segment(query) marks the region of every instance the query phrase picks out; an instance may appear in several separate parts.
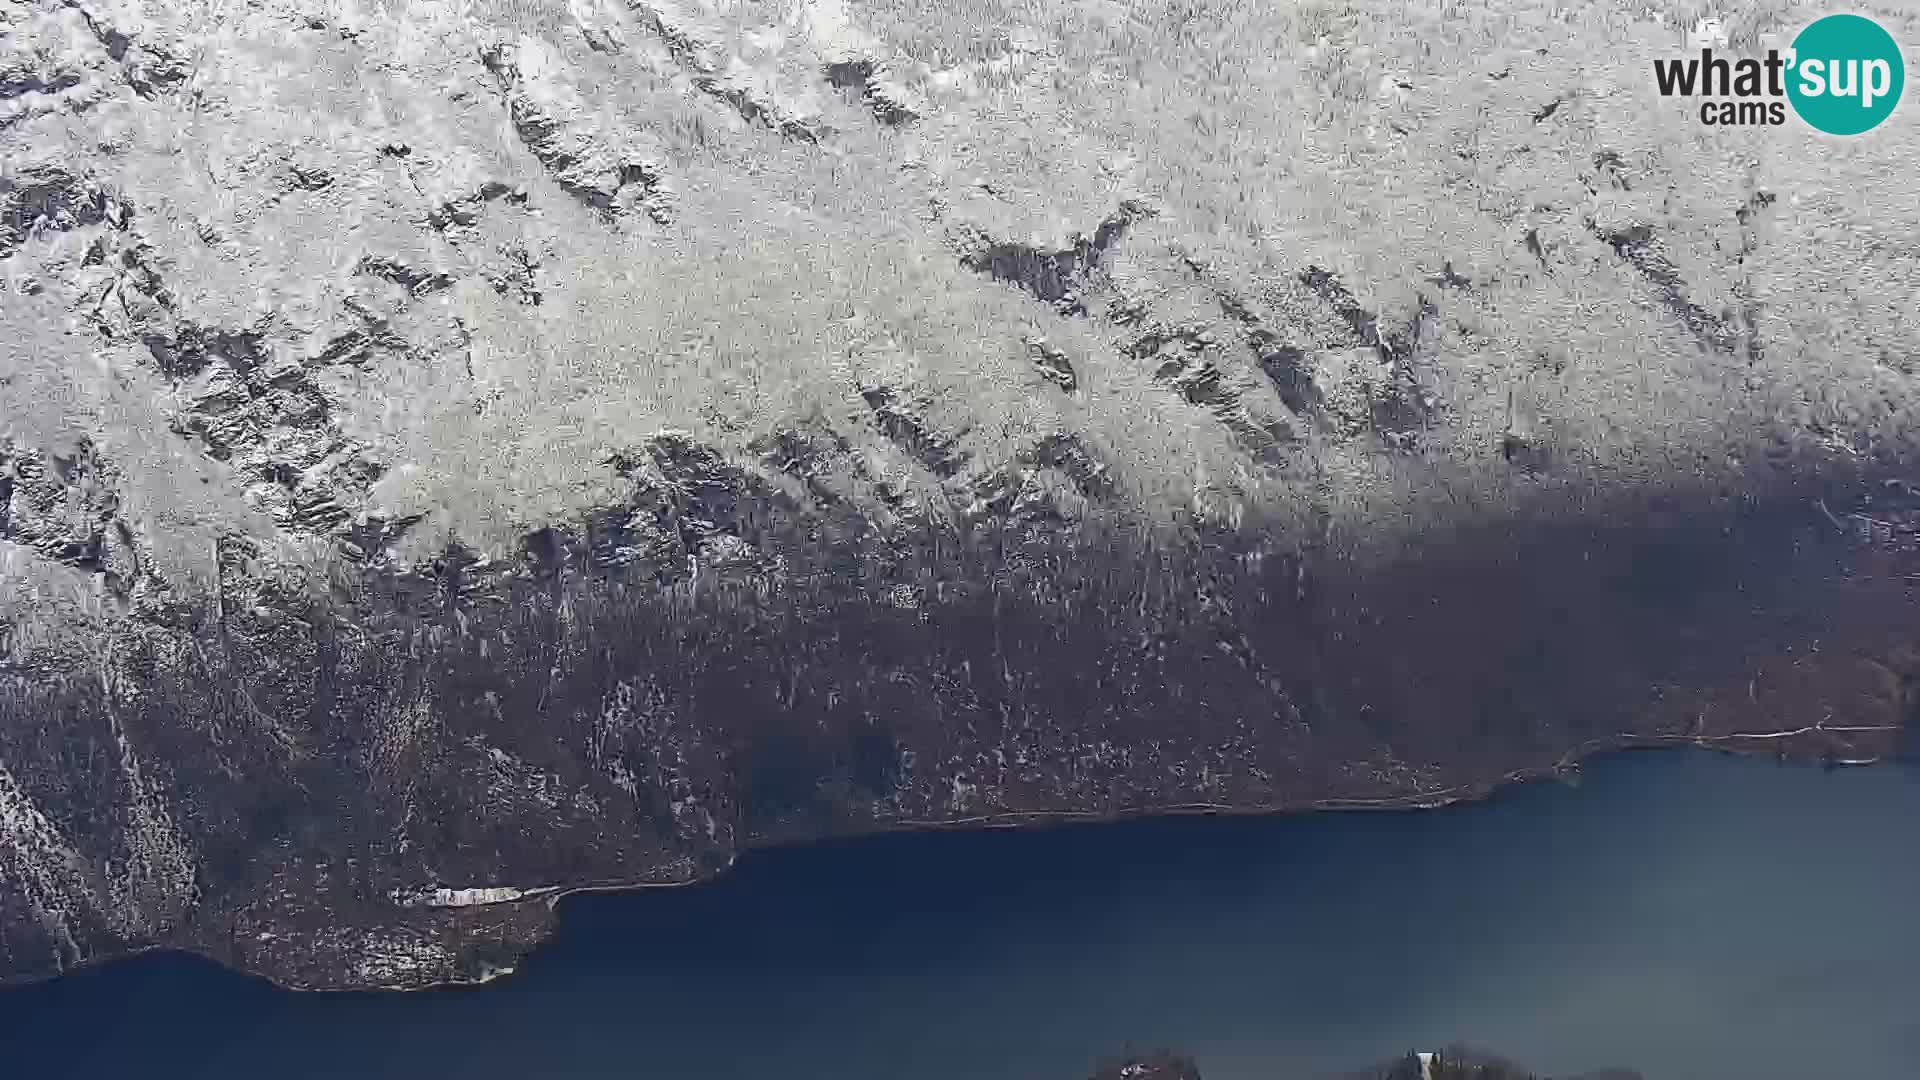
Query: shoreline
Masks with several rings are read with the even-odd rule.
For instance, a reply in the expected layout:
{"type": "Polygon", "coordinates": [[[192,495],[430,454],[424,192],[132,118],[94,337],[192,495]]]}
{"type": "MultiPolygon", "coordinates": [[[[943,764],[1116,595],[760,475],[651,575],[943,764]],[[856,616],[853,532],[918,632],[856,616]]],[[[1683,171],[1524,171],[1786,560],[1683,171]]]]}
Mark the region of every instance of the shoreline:
{"type": "MultiPolygon", "coordinates": [[[[1294,805],[1252,806],[1196,802],[1110,811],[1021,811],[944,820],[901,820],[869,831],[788,843],[773,843],[744,847],[717,873],[680,881],[601,882],[578,885],[545,885],[523,890],[515,899],[447,906],[451,908],[488,908],[543,903],[555,911],[562,900],[575,895],[635,893],[651,889],[675,889],[711,883],[738,864],[740,856],[754,851],[802,848],[825,841],[922,832],[1041,828],[1051,825],[1107,825],[1157,818],[1224,816],[1264,817],[1349,812],[1414,812],[1482,802],[1507,789],[1576,771],[1584,761],[1608,754],[1646,750],[1703,749],[1736,756],[1755,756],[1766,743],[1817,734],[1890,734],[1905,730],[1904,725],[1830,725],[1818,723],[1790,730],[1702,735],[1672,734],[1616,735],[1592,740],[1570,749],[1550,764],[1511,771],[1498,778],[1383,799],[1335,798],[1294,805]]],[[[413,985],[333,987],[299,986],[231,965],[199,949],[150,943],[105,957],[91,958],[55,974],[16,980],[0,979],[0,993],[55,982],[62,978],[154,953],[175,953],[205,961],[242,977],[260,980],[280,991],[299,994],[412,993],[473,989],[508,978],[519,969],[520,960],[477,976],[413,985]]],[[[1889,762],[1889,754],[1862,758],[1825,758],[1790,754],[1782,759],[1799,765],[1858,768],[1889,762]]],[[[522,957],[541,947],[536,941],[522,957]]]]}

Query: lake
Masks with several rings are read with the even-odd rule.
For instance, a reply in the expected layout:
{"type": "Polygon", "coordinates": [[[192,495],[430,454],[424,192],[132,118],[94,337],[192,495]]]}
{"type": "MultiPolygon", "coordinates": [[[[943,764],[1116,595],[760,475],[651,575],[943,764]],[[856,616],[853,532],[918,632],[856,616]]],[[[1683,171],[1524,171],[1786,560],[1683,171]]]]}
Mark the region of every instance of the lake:
{"type": "Polygon", "coordinates": [[[1177,819],[1033,830],[891,836],[751,854],[721,880],[696,887],[569,898],[558,936],[511,977],[480,988],[408,994],[293,995],[183,956],[151,955],[0,995],[0,1076],[189,1078],[821,1078],[825,1080],[1083,1080],[1096,1056],[1164,1044],[1195,1055],[1207,1080],[1273,1080],[1366,1064],[1409,1048],[1467,1038],[1547,1071],[1632,1065],[1654,1080],[1892,1080],[1920,1073],[1920,768],[1896,766],[1831,771],[1699,752],[1636,752],[1589,762],[1578,788],[1548,782],[1507,790],[1486,803],[1417,813],[1177,819]]]}

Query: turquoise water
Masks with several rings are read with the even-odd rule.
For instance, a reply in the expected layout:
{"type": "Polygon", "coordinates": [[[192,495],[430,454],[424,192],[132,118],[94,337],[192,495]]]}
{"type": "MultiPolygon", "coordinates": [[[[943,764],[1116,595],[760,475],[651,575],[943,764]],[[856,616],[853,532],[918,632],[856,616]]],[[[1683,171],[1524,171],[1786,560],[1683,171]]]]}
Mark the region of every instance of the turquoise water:
{"type": "Polygon", "coordinates": [[[1208,1080],[1269,1080],[1364,1064],[1410,1047],[1467,1038],[1543,1069],[1573,1071],[1628,1064],[1655,1080],[1902,1080],[1920,1075],[1920,771],[1907,766],[1831,771],[1691,752],[1627,754],[1588,764],[1582,785],[1532,784],[1479,805],[1408,814],[1172,820],[1046,830],[888,837],[753,855],[710,886],[567,900],[560,935],[511,978],[480,989],[418,994],[292,995],[183,957],[151,956],[0,996],[0,1076],[25,1078],[618,1077],[880,1080],[1080,1080],[1094,1058],[1132,1045],[1172,1045],[1196,1056],[1208,1080]]]}

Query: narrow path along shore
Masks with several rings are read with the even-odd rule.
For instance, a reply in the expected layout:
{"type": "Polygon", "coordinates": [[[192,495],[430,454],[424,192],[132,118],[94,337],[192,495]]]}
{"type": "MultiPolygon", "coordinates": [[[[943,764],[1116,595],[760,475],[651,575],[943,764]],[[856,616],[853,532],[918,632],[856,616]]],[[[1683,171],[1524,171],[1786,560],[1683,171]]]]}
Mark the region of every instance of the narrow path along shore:
{"type": "MultiPolygon", "coordinates": [[[[1818,733],[1890,733],[1902,730],[1901,725],[1831,725],[1817,723],[1793,729],[1767,732],[1736,732],[1719,735],[1622,734],[1590,741],[1569,751],[1549,766],[1512,771],[1496,779],[1378,799],[1355,798],[1325,799],[1299,805],[1252,806],[1207,802],[1193,802],[1133,808],[1117,811],[1039,810],[1013,811],[949,819],[904,819],[885,824],[875,832],[1009,827],[1050,822],[1095,823],[1181,815],[1273,815],[1321,811],[1434,809],[1465,800],[1484,797],[1505,786],[1535,780],[1576,768],[1581,760],[1601,753],[1638,749],[1691,746],[1727,751],[1726,742],[1773,740],[1818,733]]],[[[676,888],[714,880],[707,876],[678,881],[539,886],[522,890],[513,898],[459,906],[480,906],[487,903],[519,903],[539,899],[554,904],[568,895],[592,893],[615,893],[654,888],[676,888]]],[[[1878,758],[1834,760],[1833,764],[1865,765],[1883,760],[1878,758]]]]}

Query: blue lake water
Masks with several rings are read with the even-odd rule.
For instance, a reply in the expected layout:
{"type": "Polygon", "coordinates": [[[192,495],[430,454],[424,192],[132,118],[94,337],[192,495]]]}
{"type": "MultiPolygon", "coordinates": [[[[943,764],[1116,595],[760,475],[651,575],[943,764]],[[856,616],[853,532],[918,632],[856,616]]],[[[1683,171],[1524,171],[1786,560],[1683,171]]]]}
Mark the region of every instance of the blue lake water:
{"type": "Polygon", "coordinates": [[[1578,789],[1550,783],[1509,790],[1483,804],[1420,813],[1163,820],[1041,830],[895,836],[752,854],[720,881],[698,887],[568,899],[559,935],[510,978],[479,989],[414,994],[293,995],[181,956],[150,956],[0,995],[0,1077],[273,1078],[814,1078],[842,1080],[1083,1080],[1093,1059],[1132,1046],[1170,1045],[1196,1056],[1207,1080],[1282,1080],[1365,1064],[1403,1050],[1466,1038],[1548,1071],[1632,1065],[1652,1080],[1912,1080],[1920,1068],[1920,769],[1904,766],[1832,771],[1692,752],[1649,752],[1590,762],[1578,789]]]}

